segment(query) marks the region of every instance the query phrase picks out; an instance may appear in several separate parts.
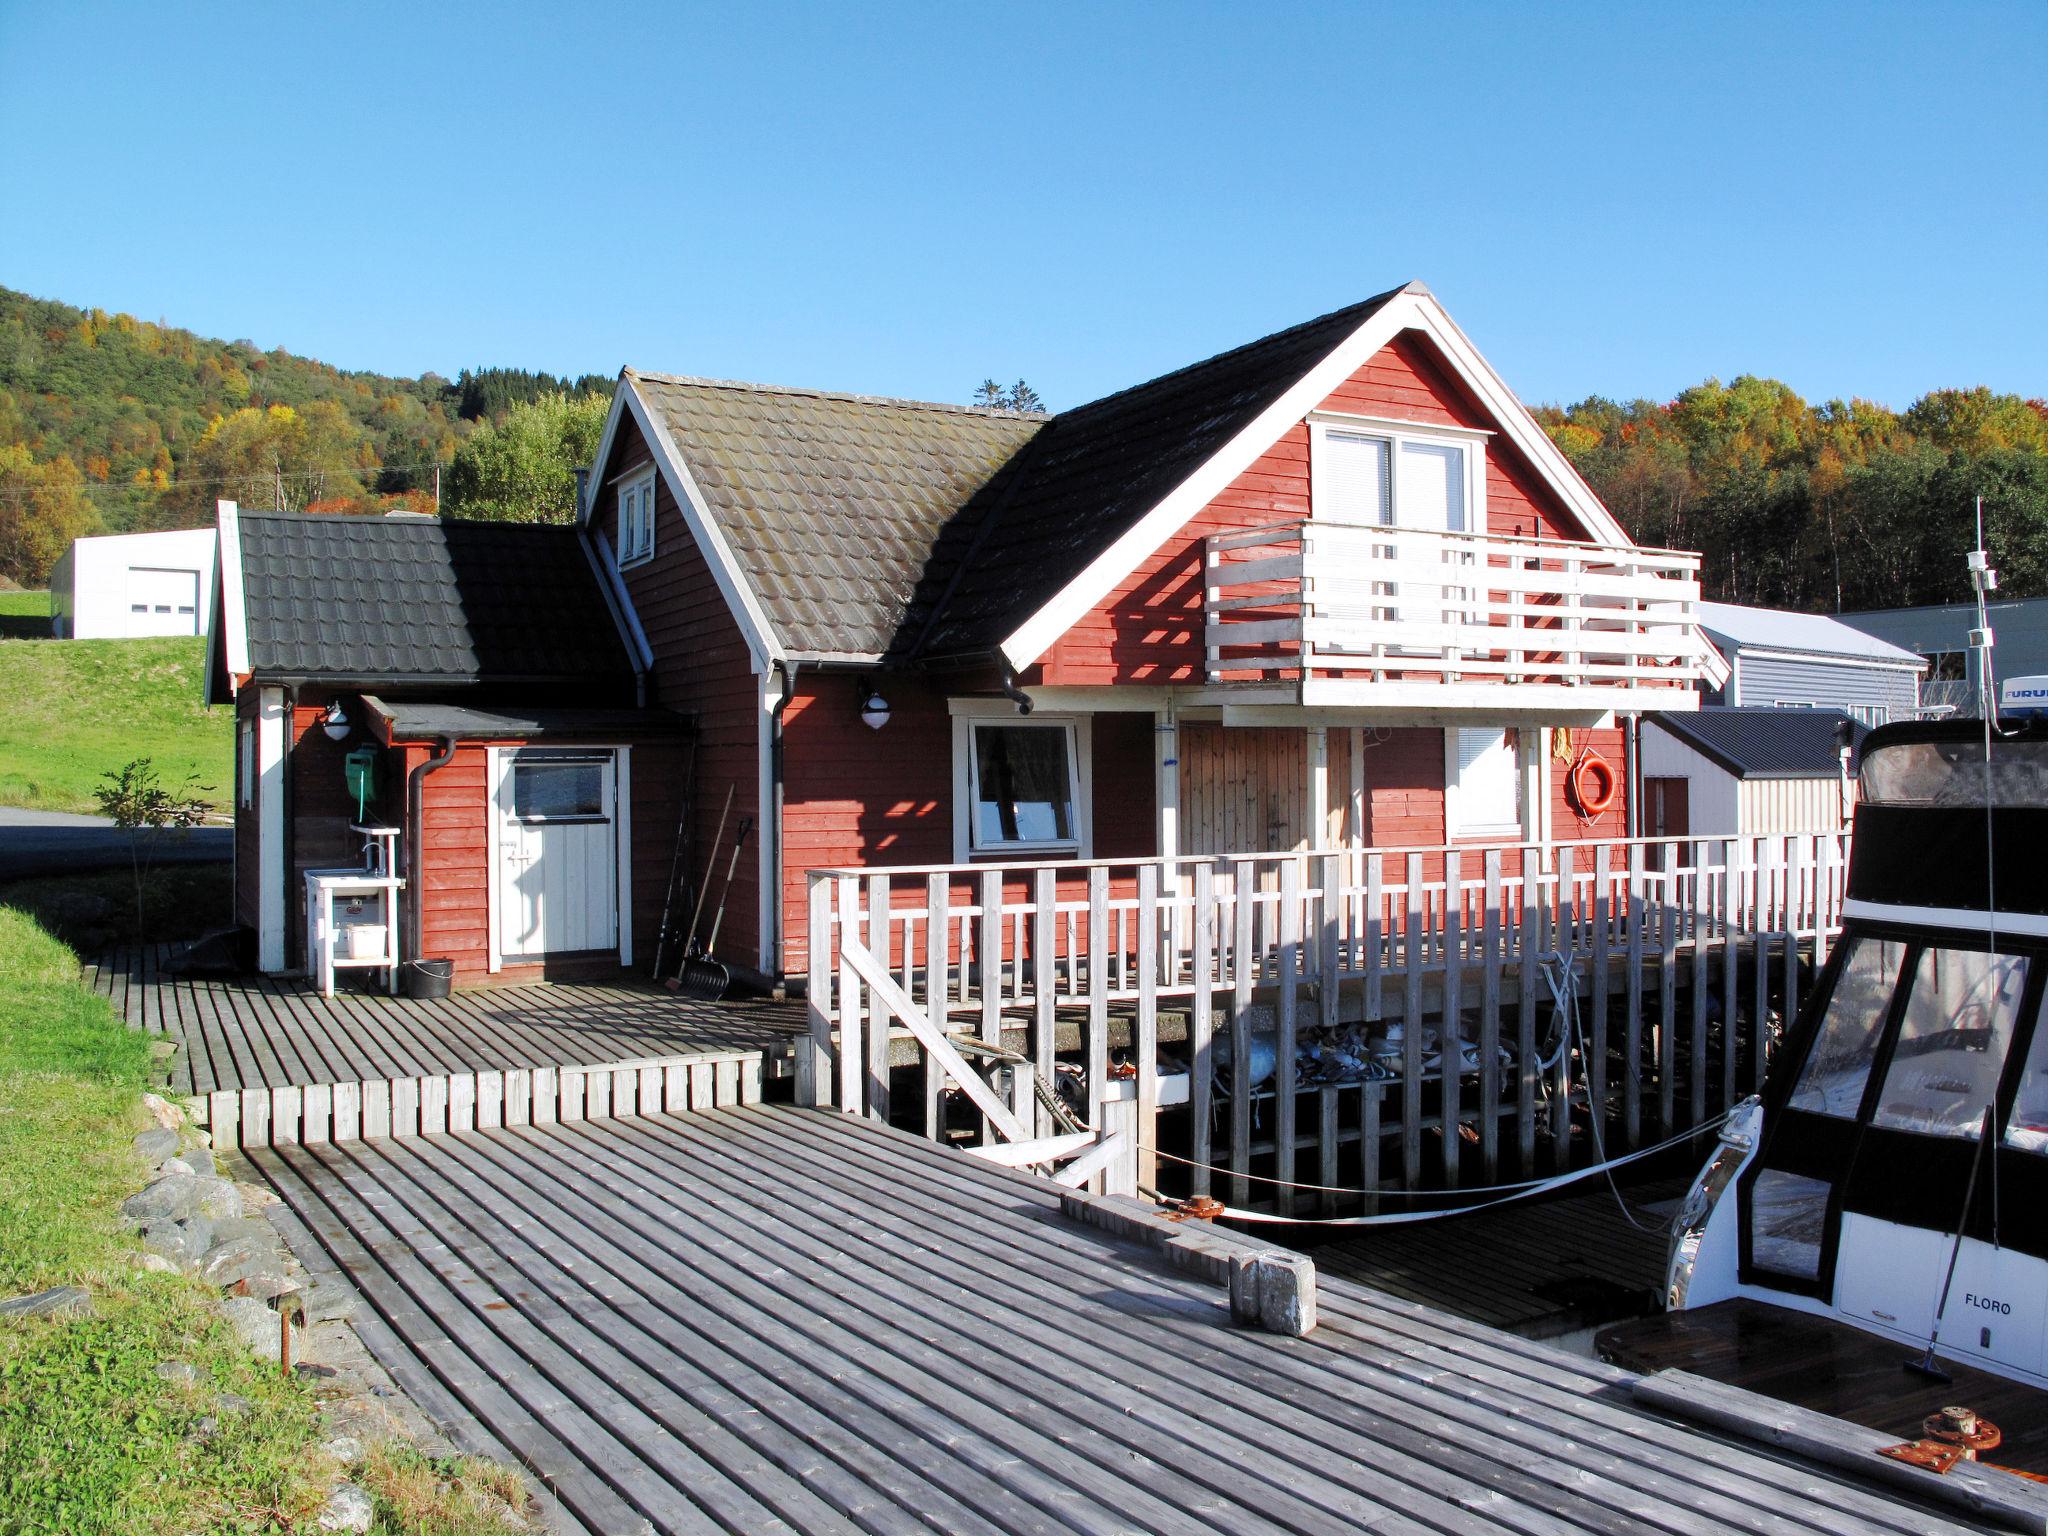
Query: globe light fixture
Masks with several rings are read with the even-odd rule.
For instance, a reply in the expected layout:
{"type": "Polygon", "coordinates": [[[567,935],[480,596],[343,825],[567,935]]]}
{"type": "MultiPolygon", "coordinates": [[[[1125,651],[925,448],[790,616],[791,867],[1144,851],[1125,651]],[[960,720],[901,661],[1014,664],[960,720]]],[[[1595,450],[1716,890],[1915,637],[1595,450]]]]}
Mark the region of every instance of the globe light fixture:
{"type": "Polygon", "coordinates": [[[869,686],[865,693],[861,709],[861,719],[870,729],[879,730],[886,725],[890,717],[889,705],[879,692],[869,686]]]}

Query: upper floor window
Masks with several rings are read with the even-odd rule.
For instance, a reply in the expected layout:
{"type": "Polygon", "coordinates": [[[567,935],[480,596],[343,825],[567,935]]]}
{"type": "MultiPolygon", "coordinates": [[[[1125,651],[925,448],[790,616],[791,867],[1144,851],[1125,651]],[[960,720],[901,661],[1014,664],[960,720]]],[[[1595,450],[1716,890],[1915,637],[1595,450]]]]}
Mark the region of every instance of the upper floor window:
{"type": "Polygon", "coordinates": [[[1314,517],[1343,523],[1393,525],[1451,531],[1484,530],[1483,432],[1335,417],[1311,420],[1311,498],[1314,517]]]}
{"type": "Polygon", "coordinates": [[[655,475],[651,469],[620,484],[618,491],[618,562],[621,567],[650,559],[654,551],[655,475]]]}

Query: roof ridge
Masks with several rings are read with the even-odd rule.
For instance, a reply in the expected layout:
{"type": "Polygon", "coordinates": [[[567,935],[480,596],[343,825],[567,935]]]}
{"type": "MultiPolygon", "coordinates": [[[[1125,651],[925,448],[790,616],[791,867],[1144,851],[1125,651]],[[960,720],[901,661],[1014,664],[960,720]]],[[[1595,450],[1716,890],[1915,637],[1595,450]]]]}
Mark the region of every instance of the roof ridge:
{"type": "Polygon", "coordinates": [[[621,371],[638,379],[667,384],[730,390],[764,394],[805,396],[848,403],[950,413],[997,420],[1042,421],[1050,419],[1053,413],[1023,411],[950,402],[942,402],[832,390],[809,386],[771,384],[752,381],[673,374],[629,367],[621,371]]]}

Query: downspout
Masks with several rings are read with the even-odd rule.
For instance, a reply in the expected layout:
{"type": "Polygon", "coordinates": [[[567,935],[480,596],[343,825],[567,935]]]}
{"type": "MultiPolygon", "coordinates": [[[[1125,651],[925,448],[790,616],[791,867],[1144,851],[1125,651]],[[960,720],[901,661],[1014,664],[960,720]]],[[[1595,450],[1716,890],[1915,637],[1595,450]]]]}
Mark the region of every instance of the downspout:
{"type": "Polygon", "coordinates": [[[424,871],[423,848],[423,781],[427,775],[446,765],[455,755],[457,745],[455,736],[443,735],[438,740],[435,752],[412,770],[407,779],[408,853],[407,861],[410,898],[408,908],[409,954],[415,960],[424,958],[423,885],[424,871]]]}
{"type": "Polygon", "coordinates": [[[1000,682],[1000,691],[1017,705],[1019,714],[1027,716],[1032,713],[1034,702],[1026,692],[1017,684],[1014,671],[1005,658],[998,653],[991,653],[999,668],[1000,682]]]}
{"type": "Polygon", "coordinates": [[[773,885],[769,904],[771,975],[782,979],[787,990],[783,959],[785,873],[783,868],[784,760],[783,714],[792,700],[798,663],[780,658],[772,663],[781,680],[781,693],[771,709],[770,774],[770,804],[766,809],[764,839],[767,845],[767,867],[773,885]]]}
{"type": "MultiPolygon", "coordinates": [[[[301,886],[296,867],[296,825],[294,815],[294,760],[296,740],[296,710],[298,706],[298,684],[282,688],[283,706],[278,773],[284,847],[281,851],[284,918],[283,952],[286,968],[290,969],[291,951],[295,943],[304,944],[303,911],[298,912],[300,921],[294,923],[295,887],[301,886]]],[[[304,955],[301,960],[310,969],[312,956],[304,955]]],[[[259,691],[259,720],[261,708],[259,691]]]]}
{"type": "Polygon", "coordinates": [[[1624,717],[1625,722],[1624,735],[1626,806],[1625,836],[1631,839],[1642,836],[1642,786],[1640,760],[1640,715],[1631,714],[1624,717]]]}

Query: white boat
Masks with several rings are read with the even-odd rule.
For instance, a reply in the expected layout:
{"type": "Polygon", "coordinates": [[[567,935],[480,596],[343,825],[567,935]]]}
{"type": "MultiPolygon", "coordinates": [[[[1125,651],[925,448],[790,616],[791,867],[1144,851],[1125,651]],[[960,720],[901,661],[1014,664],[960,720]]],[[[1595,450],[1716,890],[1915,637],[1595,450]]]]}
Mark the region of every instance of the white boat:
{"type": "Polygon", "coordinates": [[[1882,726],[1865,739],[1842,933],[1771,1068],[1763,1095],[1732,1114],[1675,1225],[1666,1301],[1675,1312],[1740,1298],[1842,1322],[1924,1352],[2048,1388],[2048,1027],[2041,1018],[2048,975],[2048,721],[2013,719],[1988,732],[1981,718],[1882,726]]]}

